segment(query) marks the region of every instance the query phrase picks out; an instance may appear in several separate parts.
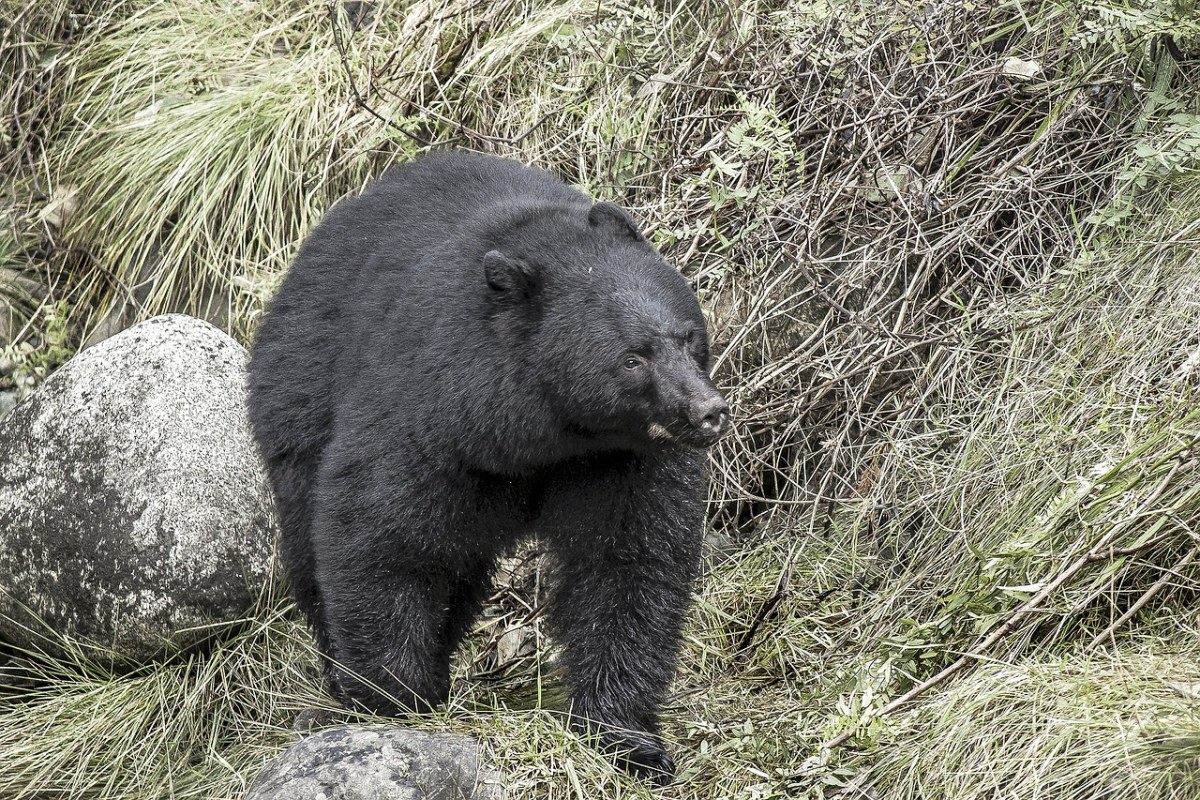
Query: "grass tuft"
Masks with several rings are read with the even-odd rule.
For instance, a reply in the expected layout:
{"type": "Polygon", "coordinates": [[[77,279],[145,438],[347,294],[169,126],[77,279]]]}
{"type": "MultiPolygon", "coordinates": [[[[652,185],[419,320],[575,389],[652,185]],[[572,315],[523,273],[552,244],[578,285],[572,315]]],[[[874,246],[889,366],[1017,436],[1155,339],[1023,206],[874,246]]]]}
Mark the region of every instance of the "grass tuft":
{"type": "Polygon", "coordinates": [[[0,794],[17,800],[46,796],[122,798],[173,797],[190,798],[237,797],[245,787],[245,776],[288,740],[287,728],[298,709],[329,703],[322,699],[309,636],[277,606],[246,620],[244,630],[204,654],[194,654],[129,674],[111,673],[80,652],[78,659],[54,662],[33,654],[19,655],[6,671],[23,685],[6,695],[0,705],[0,748],[6,768],[0,772],[0,794]]]}

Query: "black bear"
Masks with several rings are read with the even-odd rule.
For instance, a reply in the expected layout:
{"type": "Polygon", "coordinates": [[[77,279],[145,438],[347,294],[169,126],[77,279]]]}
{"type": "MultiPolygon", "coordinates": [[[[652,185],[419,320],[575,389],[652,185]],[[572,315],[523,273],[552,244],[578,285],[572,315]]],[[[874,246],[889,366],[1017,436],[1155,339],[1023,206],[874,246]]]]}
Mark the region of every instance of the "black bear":
{"type": "Polygon", "coordinates": [[[631,772],[663,783],[675,769],[658,736],[658,712],[671,679],[699,557],[706,483],[706,449],[729,425],[728,407],[708,377],[709,341],[700,305],[686,281],[655,252],[622,208],[591,200],[550,175],[496,157],[442,152],[389,171],[360,196],[337,204],[309,236],[271,305],[253,348],[249,373],[250,421],[277,496],[288,581],[326,656],[331,690],[342,703],[388,714],[433,708],[449,696],[449,659],[482,604],[497,557],[522,537],[537,535],[551,553],[557,575],[549,609],[551,629],[561,643],[572,725],[620,757],[631,772]]]}

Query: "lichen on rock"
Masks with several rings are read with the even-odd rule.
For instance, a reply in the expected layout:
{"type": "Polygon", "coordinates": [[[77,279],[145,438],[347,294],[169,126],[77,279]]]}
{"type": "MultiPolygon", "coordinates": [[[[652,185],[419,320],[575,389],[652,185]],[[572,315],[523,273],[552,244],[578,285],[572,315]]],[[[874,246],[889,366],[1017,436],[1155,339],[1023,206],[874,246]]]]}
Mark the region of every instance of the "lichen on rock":
{"type": "Polygon", "coordinates": [[[38,390],[0,423],[0,636],[22,646],[61,650],[60,635],[122,661],[143,662],[202,638],[204,629],[244,617],[271,578],[275,520],[270,492],[250,435],[245,409],[245,349],[210,324],[180,314],[153,318],[81,353],[53,374],[38,390]]]}

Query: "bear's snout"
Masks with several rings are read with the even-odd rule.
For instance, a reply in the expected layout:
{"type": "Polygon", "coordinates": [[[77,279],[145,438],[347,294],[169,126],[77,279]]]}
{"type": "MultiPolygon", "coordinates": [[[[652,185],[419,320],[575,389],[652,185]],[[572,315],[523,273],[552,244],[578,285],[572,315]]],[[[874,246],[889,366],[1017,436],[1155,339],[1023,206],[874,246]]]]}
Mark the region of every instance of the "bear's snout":
{"type": "Polygon", "coordinates": [[[688,422],[699,434],[706,445],[714,443],[725,433],[729,426],[729,407],[723,398],[714,391],[712,394],[699,398],[691,403],[687,411],[688,422]]]}
{"type": "Polygon", "coordinates": [[[715,436],[720,436],[728,420],[729,412],[728,406],[721,396],[715,394],[693,403],[688,412],[688,419],[692,426],[705,433],[715,436]]]}

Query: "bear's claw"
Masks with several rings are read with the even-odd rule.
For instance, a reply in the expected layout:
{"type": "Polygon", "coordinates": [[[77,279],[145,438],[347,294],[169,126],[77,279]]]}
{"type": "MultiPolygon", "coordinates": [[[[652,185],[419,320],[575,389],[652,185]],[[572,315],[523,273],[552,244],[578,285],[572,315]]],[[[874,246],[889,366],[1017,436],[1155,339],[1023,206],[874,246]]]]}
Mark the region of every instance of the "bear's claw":
{"type": "Polygon", "coordinates": [[[657,739],[649,735],[630,732],[607,732],[602,737],[603,750],[614,754],[624,769],[638,779],[650,781],[659,786],[665,786],[672,782],[676,768],[674,761],[657,739]]]}

